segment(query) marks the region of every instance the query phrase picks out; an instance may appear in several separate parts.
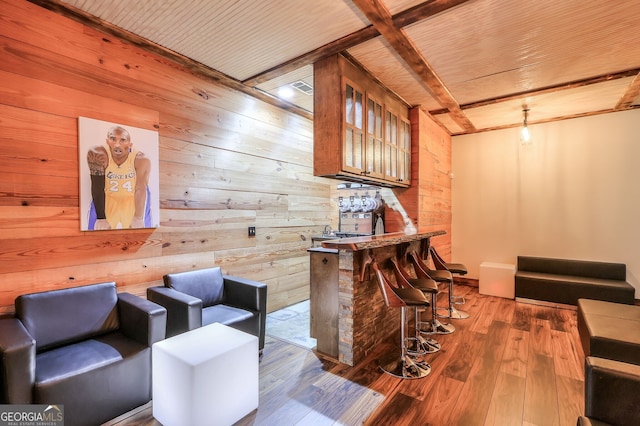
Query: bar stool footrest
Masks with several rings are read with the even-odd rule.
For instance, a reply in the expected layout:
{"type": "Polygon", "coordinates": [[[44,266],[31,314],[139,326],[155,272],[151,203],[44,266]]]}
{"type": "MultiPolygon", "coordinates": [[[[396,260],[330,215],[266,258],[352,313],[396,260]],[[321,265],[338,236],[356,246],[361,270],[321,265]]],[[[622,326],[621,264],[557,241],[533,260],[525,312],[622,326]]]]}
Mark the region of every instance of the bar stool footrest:
{"type": "Polygon", "coordinates": [[[419,361],[409,356],[402,357],[399,353],[382,358],[379,362],[379,367],[386,373],[395,377],[407,379],[416,379],[423,378],[429,375],[431,371],[431,367],[426,361],[419,361]]]}
{"type": "Polygon", "coordinates": [[[436,319],[435,321],[431,322],[423,322],[419,323],[419,327],[420,333],[427,335],[435,334],[439,334],[444,335],[453,333],[455,330],[455,325],[447,323],[443,323],[436,319]]]}
{"type": "Polygon", "coordinates": [[[452,303],[459,305],[461,305],[465,304],[465,301],[464,296],[463,296],[451,295],[452,303]]]}
{"type": "Polygon", "coordinates": [[[438,312],[440,310],[447,312],[445,313],[437,313],[437,316],[441,318],[458,319],[465,319],[469,318],[469,314],[466,312],[457,310],[454,306],[449,308],[437,308],[438,312]]]}

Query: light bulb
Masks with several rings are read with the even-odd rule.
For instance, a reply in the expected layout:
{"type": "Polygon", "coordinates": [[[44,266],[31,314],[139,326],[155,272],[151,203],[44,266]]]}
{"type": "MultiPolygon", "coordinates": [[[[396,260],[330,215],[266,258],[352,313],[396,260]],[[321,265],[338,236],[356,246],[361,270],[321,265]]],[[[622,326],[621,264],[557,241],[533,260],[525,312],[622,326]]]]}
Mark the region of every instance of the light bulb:
{"type": "Polygon", "coordinates": [[[283,99],[289,99],[293,98],[294,94],[294,93],[293,89],[287,86],[285,86],[278,89],[278,96],[283,99]]]}
{"type": "Polygon", "coordinates": [[[530,132],[528,128],[528,116],[529,108],[525,105],[523,105],[523,126],[520,131],[520,140],[522,144],[526,144],[530,143],[531,137],[530,132]]]}
{"type": "Polygon", "coordinates": [[[521,128],[520,135],[520,139],[522,143],[526,143],[530,142],[531,138],[531,136],[529,130],[527,126],[525,126],[521,128]]]}

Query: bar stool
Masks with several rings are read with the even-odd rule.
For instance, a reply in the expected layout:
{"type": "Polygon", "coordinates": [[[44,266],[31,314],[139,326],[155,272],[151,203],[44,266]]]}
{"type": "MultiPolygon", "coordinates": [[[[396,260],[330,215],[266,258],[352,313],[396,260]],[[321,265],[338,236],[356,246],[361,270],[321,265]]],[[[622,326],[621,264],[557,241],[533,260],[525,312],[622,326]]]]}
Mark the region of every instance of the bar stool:
{"type": "MultiPolygon", "coordinates": [[[[419,257],[416,252],[409,252],[408,257],[414,268],[417,278],[428,278],[432,279],[437,283],[448,283],[452,281],[451,273],[447,271],[430,270],[424,262],[419,257]]],[[[436,303],[438,290],[435,292],[431,292],[431,321],[421,323],[420,331],[426,334],[449,334],[455,332],[455,327],[451,324],[442,324],[437,318],[436,312],[437,308],[436,303]],[[422,328],[422,324],[426,324],[428,328],[422,328]]]]}
{"type": "MultiPolygon", "coordinates": [[[[428,274],[429,278],[430,277],[438,283],[447,283],[453,280],[452,273],[448,270],[444,269],[440,270],[436,269],[430,269],[426,261],[421,258],[416,251],[411,251],[408,255],[412,257],[415,261],[419,263],[421,269],[428,274]]],[[[414,261],[410,259],[411,262],[415,265],[414,261]]]]}
{"type": "MultiPolygon", "coordinates": [[[[445,262],[440,255],[439,255],[434,247],[430,247],[431,255],[435,266],[437,270],[445,270],[450,272],[453,274],[457,274],[461,276],[467,274],[467,269],[465,265],[461,263],[457,263],[445,262]]],[[[456,304],[464,304],[465,300],[463,296],[452,295],[453,303],[456,304]]]]}
{"type": "MultiPolygon", "coordinates": [[[[465,265],[461,263],[455,263],[445,262],[439,255],[434,247],[430,247],[431,255],[435,266],[437,270],[447,270],[453,274],[457,274],[461,276],[466,275],[468,271],[465,265]]],[[[453,295],[454,303],[459,304],[464,304],[465,302],[464,297],[453,295]]]]}
{"type": "MultiPolygon", "coordinates": [[[[443,271],[447,271],[451,273],[458,273],[463,274],[460,271],[464,270],[464,274],[466,274],[466,269],[463,264],[444,263],[438,255],[434,247],[429,247],[429,251],[433,260],[436,270],[443,271]],[[446,265],[452,265],[454,270],[449,269],[446,265]]],[[[467,312],[461,311],[454,307],[455,301],[455,297],[453,293],[453,278],[452,276],[448,283],[449,287],[449,295],[448,297],[449,305],[447,309],[447,314],[439,314],[442,318],[461,319],[469,318],[469,314],[467,312]]],[[[464,299],[460,302],[464,304],[464,299]]]]}
{"type": "MultiPolygon", "coordinates": [[[[397,259],[393,258],[390,261],[392,264],[397,283],[402,287],[412,287],[421,291],[425,295],[430,294],[434,298],[438,291],[437,283],[433,280],[429,278],[414,278],[402,267],[398,263],[397,259]]],[[[426,353],[435,353],[441,349],[440,344],[434,339],[426,339],[420,335],[426,323],[420,320],[419,306],[415,306],[415,341],[423,346],[426,353]]],[[[433,309],[434,304],[430,303],[433,309]]]]}
{"type": "Polygon", "coordinates": [[[431,370],[431,366],[425,361],[420,361],[409,354],[407,348],[407,342],[409,338],[407,332],[407,323],[406,308],[413,306],[425,307],[430,304],[422,292],[411,287],[405,288],[393,284],[385,275],[376,261],[372,259],[371,266],[375,273],[384,300],[387,307],[401,308],[401,337],[400,342],[401,350],[400,355],[393,354],[380,360],[380,368],[387,373],[396,377],[410,379],[423,378],[430,374],[431,370]]]}

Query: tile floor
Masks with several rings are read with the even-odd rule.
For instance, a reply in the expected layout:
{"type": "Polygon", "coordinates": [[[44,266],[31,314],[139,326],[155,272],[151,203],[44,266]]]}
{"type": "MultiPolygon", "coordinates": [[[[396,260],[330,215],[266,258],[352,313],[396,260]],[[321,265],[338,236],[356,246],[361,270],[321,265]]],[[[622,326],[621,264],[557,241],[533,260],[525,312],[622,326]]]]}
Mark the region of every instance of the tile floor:
{"type": "Polygon", "coordinates": [[[316,347],[316,339],[310,338],[310,309],[309,300],[307,300],[270,313],[268,313],[266,321],[266,334],[272,337],[278,338],[308,349],[312,349],[316,347]]]}

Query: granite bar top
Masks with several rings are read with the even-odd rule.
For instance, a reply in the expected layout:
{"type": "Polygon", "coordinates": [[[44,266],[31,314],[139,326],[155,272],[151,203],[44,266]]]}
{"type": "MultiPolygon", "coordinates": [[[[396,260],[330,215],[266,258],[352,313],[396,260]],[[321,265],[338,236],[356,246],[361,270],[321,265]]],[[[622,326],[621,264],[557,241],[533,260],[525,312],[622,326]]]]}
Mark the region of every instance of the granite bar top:
{"type": "Polygon", "coordinates": [[[447,234],[444,230],[427,232],[403,232],[389,233],[378,235],[344,238],[328,240],[321,243],[323,248],[328,248],[332,249],[356,251],[371,249],[388,246],[420,240],[430,237],[447,234]]]}

